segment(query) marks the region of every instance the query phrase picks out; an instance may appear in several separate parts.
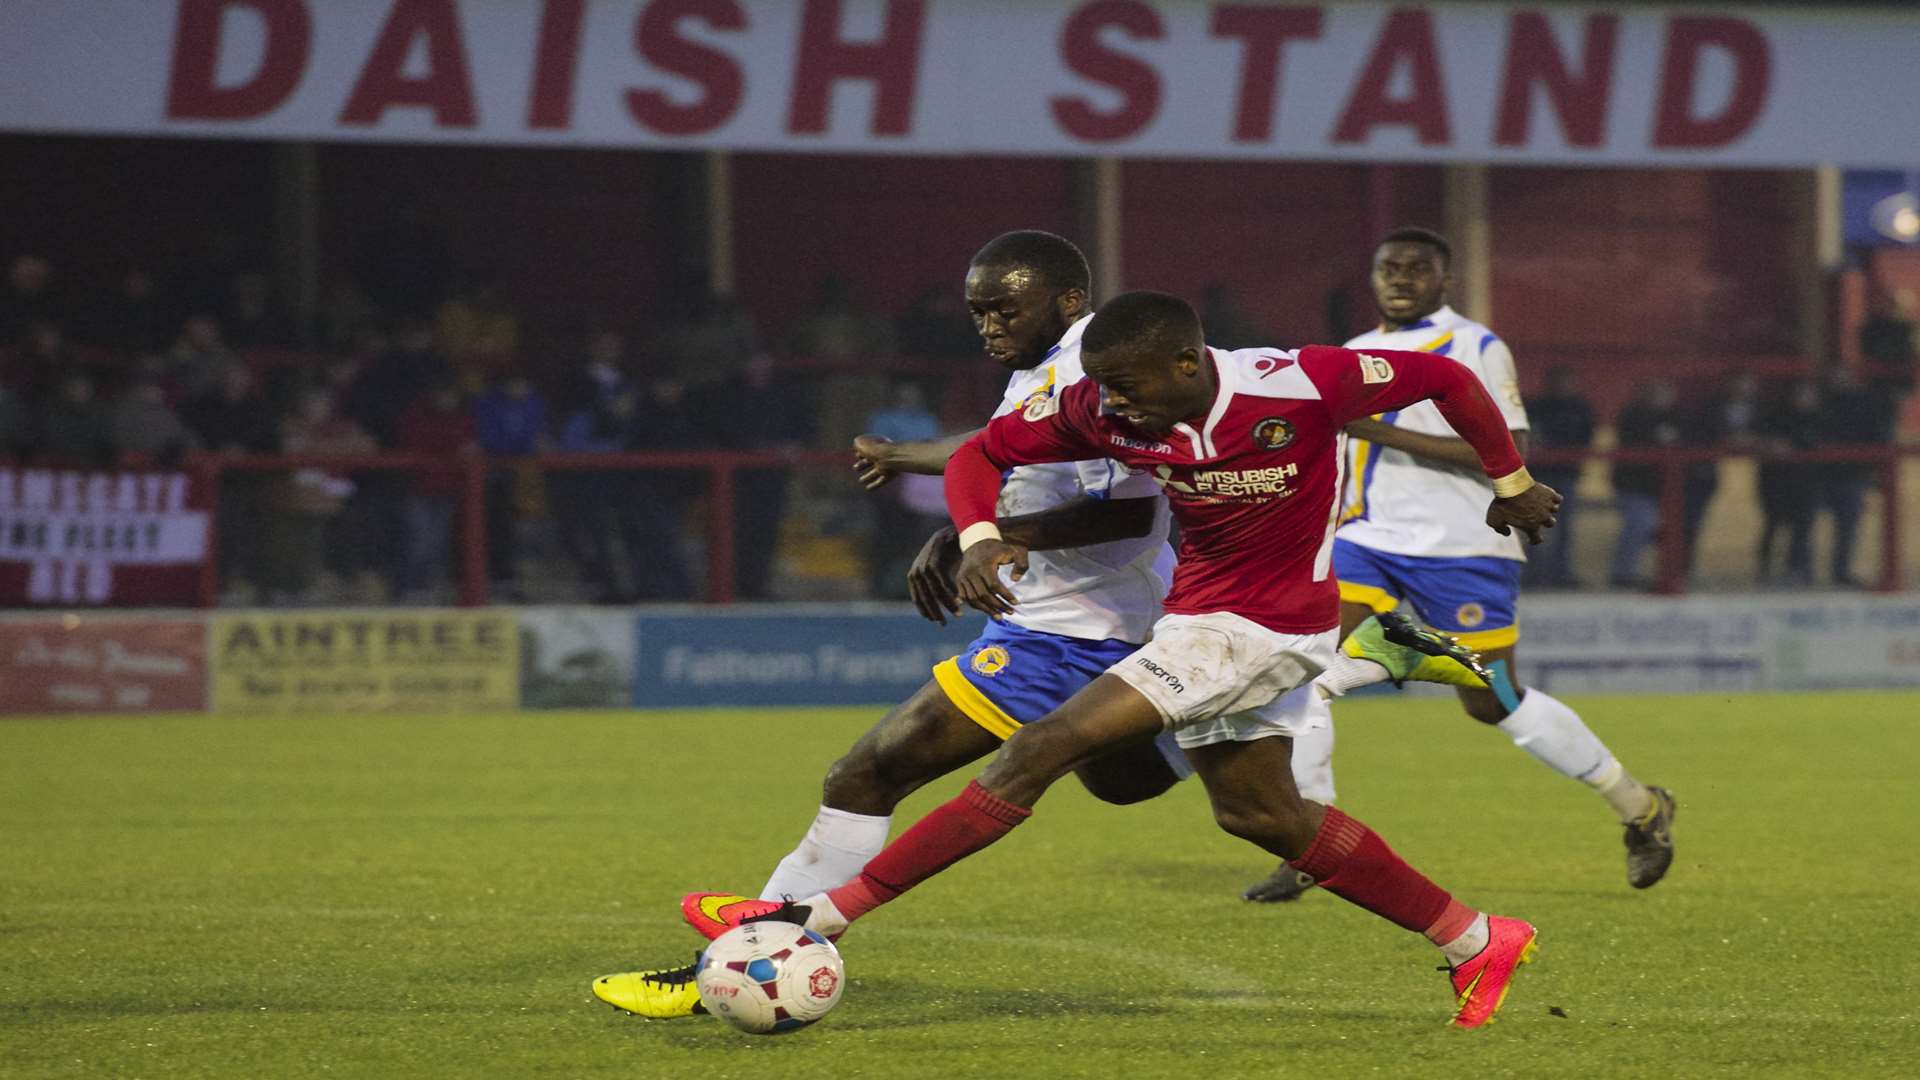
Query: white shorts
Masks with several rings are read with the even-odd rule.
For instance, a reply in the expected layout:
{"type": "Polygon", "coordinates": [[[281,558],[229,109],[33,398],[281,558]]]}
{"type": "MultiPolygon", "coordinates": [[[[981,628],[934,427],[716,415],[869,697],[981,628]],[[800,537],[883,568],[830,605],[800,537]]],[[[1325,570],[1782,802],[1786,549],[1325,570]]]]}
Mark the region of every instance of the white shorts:
{"type": "Polygon", "coordinates": [[[1152,640],[1108,670],[1152,701],[1183,748],[1280,736],[1293,736],[1330,724],[1329,705],[1307,684],[1334,659],[1338,636],[1337,628],[1310,635],[1288,635],[1273,631],[1232,613],[1217,612],[1200,615],[1165,615],[1155,623],[1152,640]]]}

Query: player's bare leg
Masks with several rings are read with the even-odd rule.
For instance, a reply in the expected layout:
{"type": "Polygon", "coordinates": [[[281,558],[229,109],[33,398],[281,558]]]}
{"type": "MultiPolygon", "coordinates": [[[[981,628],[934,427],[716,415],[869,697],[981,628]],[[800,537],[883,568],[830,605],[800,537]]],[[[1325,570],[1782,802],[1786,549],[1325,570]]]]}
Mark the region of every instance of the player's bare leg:
{"type": "Polygon", "coordinates": [[[1459,688],[1459,699],[1470,717],[1499,729],[1524,751],[1558,773],[1588,785],[1609,804],[1623,824],[1628,881],[1635,888],[1648,888],[1662,879],[1674,858],[1671,827],[1677,805],[1669,791],[1637,781],[1571,708],[1537,688],[1525,687],[1518,680],[1513,645],[1486,651],[1484,659],[1495,680],[1488,689],[1459,688]]]}
{"type": "Polygon", "coordinates": [[[1491,915],[1466,907],[1405,862],[1373,830],[1341,811],[1303,799],[1293,780],[1290,739],[1275,737],[1248,742],[1223,743],[1189,750],[1189,758],[1208,791],[1217,822],[1225,830],[1288,860],[1287,864],[1313,877],[1329,892],[1436,943],[1447,959],[1457,997],[1456,1026],[1473,1028],[1489,1021],[1503,1000],[1514,969],[1530,961],[1536,948],[1534,928],[1521,920],[1491,915]]]}

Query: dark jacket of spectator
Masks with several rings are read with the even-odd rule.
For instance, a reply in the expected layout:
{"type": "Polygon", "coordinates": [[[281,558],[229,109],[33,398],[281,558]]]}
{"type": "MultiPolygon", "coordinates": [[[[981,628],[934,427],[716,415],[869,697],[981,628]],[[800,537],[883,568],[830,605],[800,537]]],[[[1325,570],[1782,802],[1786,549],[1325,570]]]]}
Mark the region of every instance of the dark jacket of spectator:
{"type": "Polygon", "coordinates": [[[37,457],[45,463],[81,467],[101,467],[111,463],[113,449],[106,413],[96,398],[93,380],[85,374],[71,373],[62,379],[52,400],[43,407],[33,442],[37,457]]]}
{"type": "Polygon", "coordinates": [[[246,367],[236,365],[224,371],[218,388],[188,401],[181,410],[182,418],[204,447],[210,450],[262,454],[279,450],[279,433],[276,418],[263,395],[259,393],[254,377],[246,367]]]}
{"type": "MultiPolygon", "coordinates": [[[[1690,417],[1679,408],[1671,386],[1663,383],[1651,384],[1619,413],[1615,422],[1618,447],[1623,450],[1674,448],[1685,444],[1690,417]]],[[[1658,465],[1621,463],[1612,467],[1613,488],[1622,493],[1659,496],[1662,486],[1661,469],[1658,465]]]]}
{"type": "Polygon", "coordinates": [[[534,390],[524,376],[512,376],[502,381],[502,386],[479,395],[474,404],[475,430],[478,444],[490,454],[509,455],[528,455],[540,450],[547,422],[547,405],[544,396],[534,390]]]}
{"type": "Polygon", "coordinates": [[[339,410],[357,423],[384,446],[398,446],[402,418],[437,387],[451,379],[451,370],[445,358],[432,349],[432,326],[417,321],[402,329],[395,347],[370,359],[347,390],[339,410]]]}
{"type": "Polygon", "coordinates": [[[200,440],[166,399],[164,387],[158,382],[150,379],[136,382],[125,391],[109,410],[108,417],[111,438],[116,454],[145,456],[163,464],[171,464],[187,451],[198,447],[200,440]]]}

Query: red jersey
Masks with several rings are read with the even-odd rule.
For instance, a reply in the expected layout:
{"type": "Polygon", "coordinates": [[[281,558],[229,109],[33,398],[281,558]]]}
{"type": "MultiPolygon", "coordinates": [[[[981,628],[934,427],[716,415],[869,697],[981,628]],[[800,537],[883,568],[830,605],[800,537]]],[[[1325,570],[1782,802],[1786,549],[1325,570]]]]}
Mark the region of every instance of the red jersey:
{"type": "Polygon", "coordinates": [[[1176,571],[1164,609],[1171,614],[1235,613],[1278,633],[1315,634],[1339,625],[1339,596],[1329,568],[1344,458],[1338,439],[1344,423],[1432,399],[1451,426],[1479,452],[1490,476],[1505,476],[1524,466],[1502,415],[1471,371],[1446,357],[1416,352],[1312,346],[1299,350],[1206,350],[1220,387],[1209,413],[1156,436],[1102,409],[1102,390],[1089,377],[1030,409],[999,417],[955,453],[946,470],[947,501],[957,529],[993,519],[1002,469],[1047,462],[1107,458],[1158,478],[1182,531],[1176,571]]]}

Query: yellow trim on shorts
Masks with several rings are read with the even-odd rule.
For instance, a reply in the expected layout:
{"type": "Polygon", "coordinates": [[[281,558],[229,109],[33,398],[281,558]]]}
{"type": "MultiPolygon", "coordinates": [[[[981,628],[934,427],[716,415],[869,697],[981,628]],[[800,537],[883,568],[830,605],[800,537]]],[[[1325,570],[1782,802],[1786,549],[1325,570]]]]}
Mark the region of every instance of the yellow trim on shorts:
{"type": "Polygon", "coordinates": [[[1021,725],[961,674],[957,656],[941,662],[932,668],[933,677],[954,706],[985,730],[1003,740],[1011,736],[1021,725]]]}
{"type": "Polygon", "coordinates": [[[1368,585],[1339,581],[1338,586],[1341,602],[1362,604],[1371,608],[1376,614],[1390,611],[1397,607],[1399,600],[1382,589],[1368,585]]]}
{"type": "Polygon", "coordinates": [[[1508,627],[1467,632],[1457,631],[1442,631],[1454,637],[1462,645],[1478,652],[1482,652],[1511,647],[1517,643],[1519,628],[1517,623],[1508,627]]]}

